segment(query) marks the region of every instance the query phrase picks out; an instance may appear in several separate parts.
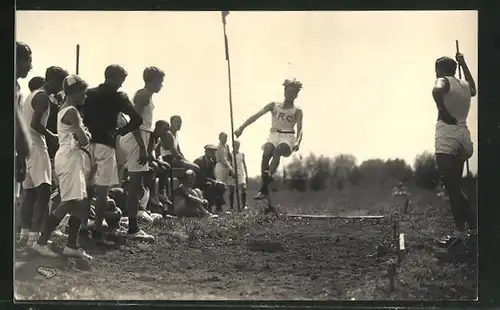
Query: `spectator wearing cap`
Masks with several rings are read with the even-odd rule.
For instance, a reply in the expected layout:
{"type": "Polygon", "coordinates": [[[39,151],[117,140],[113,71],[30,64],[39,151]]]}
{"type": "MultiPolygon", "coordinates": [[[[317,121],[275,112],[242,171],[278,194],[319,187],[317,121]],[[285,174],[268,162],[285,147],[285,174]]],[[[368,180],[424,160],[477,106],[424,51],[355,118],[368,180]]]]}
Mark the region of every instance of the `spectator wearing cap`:
{"type": "Polygon", "coordinates": [[[127,76],[127,72],[122,66],[116,65],[109,65],[104,72],[105,82],[94,88],[88,89],[87,96],[83,109],[83,120],[84,124],[88,129],[92,137],[88,149],[92,156],[92,164],[96,168],[92,182],[94,188],[93,192],[96,198],[96,209],[95,230],[92,236],[99,244],[107,245],[102,227],[102,223],[107,206],[107,198],[108,190],[113,186],[119,184],[116,156],[116,143],[118,134],[123,136],[139,127],[142,122],[142,118],[135,110],[127,95],[123,92],[119,91],[127,76]],[[126,126],[118,128],[117,122],[120,112],[130,117],[130,121],[126,126]]]}
{"type": "Polygon", "coordinates": [[[47,68],[43,87],[31,93],[23,104],[22,109],[23,120],[30,125],[30,135],[32,139],[30,155],[26,159],[26,176],[22,184],[24,192],[24,199],[20,207],[21,231],[20,244],[31,244],[37,239],[41,229],[42,223],[48,211],[48,206],[51,194],[52,174],[52,168],[48,150],[48,144],[58,145],[58,137],[46,127],[49,113],[50,113],[50,103],[49,96],[57,93],[62,90],[64,79],[68,76],[68,72],[60,67],[54,66],[47,68]]]}
{"type": "Polygon", "coordinates": [[[216,162],[216,156],[217,146],[209,144],[204,147],[205,152],[204,155],[196,159],[194,163],[198,165],[200,169],[197,175],[195,187],[201,189],[205,198],[209,201],[209,209],[210,211],[214,205],[218,210],[225,204],[224,195],[226,188],[224,184],[216,181],[214,173],[216,162]]]}

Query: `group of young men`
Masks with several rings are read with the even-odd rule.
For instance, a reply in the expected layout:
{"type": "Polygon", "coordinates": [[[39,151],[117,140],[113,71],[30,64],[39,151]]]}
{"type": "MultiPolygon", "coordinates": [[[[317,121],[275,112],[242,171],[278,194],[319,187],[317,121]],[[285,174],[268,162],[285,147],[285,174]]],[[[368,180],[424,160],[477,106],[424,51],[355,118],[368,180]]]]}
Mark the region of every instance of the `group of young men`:
{"type": "MultiPolygon", "coordinates": [[[[23,102],[17,79],[26,77],[31,69],[32,56],[31,49],[24,43],[16,42],[16,143],[15,148],[17,181],[22,183],[23,197],[19,212],[20,243],[32,244],[32,248],[43,255],[58,256],[47,247],[51,234],[66,214],[70,213],[68,243],[62,254],[89,257],[79,246],[77,239],[87,234],[89,198],[95,198],[95,232],[91,235],[97,242],[106,243],[102,225],[110,188],[119,184],[127,174],[126,214],[129,220],[128,234],[131,239],[151,240],[155,238],[140,228],[137,219],[139,200],[145,188],[151,190],[150,202],[167,206],[175,205],[175,197],[168,189],[168,180],[175,168],[183,171],[183,183],[179,188],[187,206],[195,206],[203,216],[216,217],[209,208],[214,205],[219,212],[224,204],[223,194],[227,185],[230,192],[230,206],[234,207],[234,194],[237,186],[242,195],[242,203],[246,207],[246,183],[247,174],[244,154],[239,151],[239,141],[234,142],[234,152],[230,152],[227,142],[228,134],[219,134],[219,145],[205,145],[205,154],[193,162],[188,161],[180,150],[177,137],[182,125],[181,116],[172,116],[169,123],[163,120],[153,123],[155,106],[153,96],[162,90],[165,73],[157,67],[147,67],[143,73],[144,86],[135,93],[131,101],[124,92],[119,91],[127,76],[126,70],[118,65],[109,65],[104,72],[104,83],[91,89],[82,78],[59,67],[49,67],[44,78],[33,79],[30,83],[31,94],[23,102]],[[60,201],[46,216],[53,187],[52,180],[57,180],[60,201]],[[163,173],[154,173],[161,166],[163,173]]],[[[437,80],[432,93],[438,109],[435,144],[437,165],[447,191],[458,234],[456,239],[463,241],[467,235],[466,224],[471,233],[477,229],[476,218],[459,186],[465,161],[472,156],[473,148],[466,122],[472,96],[476,94],[475,84],[463,56],[457,53],[456,61],[448,57],[439,58],[435,64],[437,80]],[[457,63],[464,71],[465,81],[455,78],[457,63]]],[[[261,187],[254,199],[265,199],[269,194],[269,186],[279,165],[281,157],[287,157],[300,148],[303,132],[303,111],[294,103],[302,87],[302,83],[294,79],[284,81],[284,101],[271,102],[246,120],[234,133],[239,138],[245,129],[265,114],[270,113],[272,118],[269,138],[264,145],[261,166],[261,187]]]]}
{"type": "MultiPolygon", "coordinates": [[[[31,69],[32,52],[27,44],[16,42],[16,144],[15,149],[17,186],[21,182],[22,197],[15,226],[20,227],[19,244],[30,247],[42,255],[53,257],[59,256],[48,247],[51,235],[64,217],[69,213],[68,241],[62,255],[89,257],[77,241],[88,237],[88,212],[91,198],[95,200],[95,221],[92,237],[97,243],[107,244],[103,222],[108,203],[109,190],[120,184],[127,177],[125,210],[128,218],[128,236],[133,239],[150,240],[155,238],[139,227],[138,218],[139,200],[147,187],[150,194],[150,202],[170,207],[174,205],[175,195],[167,190],[168,178],[175,168],[183,170],[182,183],[177,192],[189,210],[199,210],[202,216],[217,217],[209,207],[215,206],[217,211],[222,211],[224,190],[228,187],[231,209],[234,205],[235,186],[239,187],[245,208],[247,174],[244,154],[239,151],[239,141],[234,142],[234,152],[230,152],[227,142],[227,134],[221,132],[218,145],[207,145],[203,156],[190,163],[184,156],[179,147],[177,136],[182,124],[181,116],[171,116],[170,123],[162,120],[152,123],[155,106],[152,97],[162,89],[165,73],[157,67],[147,67],[143,73],[144,87],[137,91],[131,101],[124,92],[119,91],[127,76],[126,70],[118,65],[109,65],[104,72],[104,83],[91,89],[82,78],[56,66],[47,68],[45,77],[36,77],[29,82],[30,95],[23,101],[17,79],[26,77],[31,69]],[[48,205],[56,187],[58,194],[49,213],[48,205]]],[[[280,156],[289,156],[297,147],[293,130],[296,122],[301,132],[302,112],[292,104],[301,88],[300,82],[286,80],[285,85],[285,103],[270,103],[235,131],[238,137],[244,129],[266,112],[272,112],[273,124],[270,140],[264,145],[263,172],[263,186],[257,198],[265,194],[272,174],[277,168],[280,156]]]]}

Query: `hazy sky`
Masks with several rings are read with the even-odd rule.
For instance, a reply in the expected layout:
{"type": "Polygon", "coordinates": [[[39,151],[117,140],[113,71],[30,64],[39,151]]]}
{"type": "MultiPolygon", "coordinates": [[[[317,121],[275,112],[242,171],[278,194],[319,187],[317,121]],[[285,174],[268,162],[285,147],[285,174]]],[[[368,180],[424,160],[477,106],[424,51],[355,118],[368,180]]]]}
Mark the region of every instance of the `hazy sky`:
{"type": "MultiPolygon", "coordinates": [[[[402,158],[412,165],[416,154],[426,150],[433,152],[436,109],[431,92],[435,80],[434,61],[441,56],[454,56],[457,38],[477,84],[477,11],[293,12],[253,12],[231,11],[227,27],[231,61],[235,129],[249,116],[269,102],[282,100],[283,90],[281,84],[285,78],[294,77],[302,81],[304,86],[296,102],[304,110],[304,138],[299,154],[307,155],[312,152],[329,156],[345,153],[356,155],[358,162],[372,158],[402,158]]],[[[33,51],[33,69],[27,79],[21,82],[24,95],[28,92],[27,83],[31,77],[44,74],[46,67],[56,64],[74,73],[76,43],[81,45],[80,74],[92,87],[102,82],[105,66],[114,63],[122,64],[130,73],[122,89],[131,96],[142,86],[142,71],[146,66],[155,65],[167,72],[163,90],[154,97],[156,119],[166,119],[175,114],[181,115],[184,121],[180,136],[181,149],[191,161],[202,154],[205,143],[216,143],[219,131],[230,132],[227,66],[224,54],[223,34],[220,12],[145,12],[17,11],[17,39],[28,43],[33,51]]],[[[268,137],[271,116],[267,115],[246,130],[240,138],[242,151],[246,153],[249,175],[259,174],[261,147],[268,137]]],[[[468,122],[475,146],[475,153],[470,162],[472,171],[477,170],[477,100],[473,99],[468,122]]]]}

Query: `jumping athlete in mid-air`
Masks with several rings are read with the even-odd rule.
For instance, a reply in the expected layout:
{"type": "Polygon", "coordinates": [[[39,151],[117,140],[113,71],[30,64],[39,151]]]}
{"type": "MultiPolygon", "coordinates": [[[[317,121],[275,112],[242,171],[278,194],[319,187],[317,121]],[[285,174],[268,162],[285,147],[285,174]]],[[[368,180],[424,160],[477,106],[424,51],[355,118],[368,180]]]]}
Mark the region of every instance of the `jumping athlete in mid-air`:
{"type": "Polygon", "coordinates": [[[283,83],[284,89],[284,102],[272,102],[268,104],[255,114],[246,120],[235,132],[236,138],[242,134],[243,130],[266,113],[271,112],[272,116],[272,122],[269,139],[263,146],[263,153],[261,166],[262,184],[259,192],[254,198],[258,200],[268,197],[268,186],[272,181],[272,176],[277,170],[281,157],[288,157],[294,152],[299,150],[300,145],[302,138],[302,127],[303,111],[293,103],[298,95],[302,87],[302,83],[294,79],[289,81],[288,79],[283,83]],[[294,129],[297,125],[297,130],[294,129]]]}

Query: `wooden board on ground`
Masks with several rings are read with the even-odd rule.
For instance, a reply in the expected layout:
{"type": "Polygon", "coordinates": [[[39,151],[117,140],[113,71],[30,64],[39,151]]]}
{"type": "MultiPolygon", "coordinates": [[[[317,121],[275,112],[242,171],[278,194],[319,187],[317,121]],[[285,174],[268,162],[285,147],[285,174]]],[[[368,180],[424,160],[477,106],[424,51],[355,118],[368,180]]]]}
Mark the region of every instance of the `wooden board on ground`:
{"type": "Polygon", "coordinates": [[[319,219],[382,219],[385,217],[381,215],[361,215],[351,216],[343,215],[345,216],[337,215],[323,215],[303,214],[284,214],[282,215],[291,218],[298,218],[319,219]]]}

